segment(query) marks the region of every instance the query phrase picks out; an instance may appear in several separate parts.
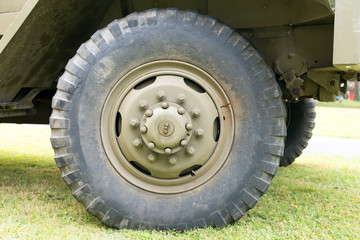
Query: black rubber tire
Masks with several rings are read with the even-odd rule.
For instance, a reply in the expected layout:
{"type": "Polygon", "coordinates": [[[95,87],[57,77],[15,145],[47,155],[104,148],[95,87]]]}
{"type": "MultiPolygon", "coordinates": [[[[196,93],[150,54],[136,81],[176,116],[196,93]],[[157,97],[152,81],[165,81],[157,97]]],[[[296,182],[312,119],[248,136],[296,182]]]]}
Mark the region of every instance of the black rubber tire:
{"type": "Polygon", "coordinates": [[[278,168],[280,159],[283,154],[286,131],[285,117],[286,112],[282,99],[281,91],[277,84],[273,73],[256,50],[242,37],[235,31],[226,25],[210,17],[201,15],[191,11],[181,11],[174,9],[152,10],[141,13],[134,13],[123,19],[114,21],[105,28],[96,32],[89,41],[83,44],[67,65],[65,73],[59,80],[56,93],[52,101],[53,112],[50,119],[50,124],[52,131],[51,142],[55,152],[55,160],[62,173],[62,178],[71,189],[73,196],[85,206],[87,211],[96,216],[106,225],[118,228],[143,229],[174,229],[181,230],[212,226],[220,228],[241,218],[247,211],[255,206],[259,199],[267,190],[278,168]],[[116,82],[129,71],[140,65],[151,61],[164,59],[184,61],[195,65],[204,70],[217,80],[228,95],[235,115],[235,136],[231,152],[223,166],[209,181],[190,191],[174,194],[159,194],[146,191],[136,187],[120,176],[111,165],[104,151],[100,135],[100,116],[105,99],[116,82]]]}
{"type": "Polygon", "coordinates": [[[305,99],[307,100],[300,101],[296,103],[288,103],[287,107],[288,109],[288,117],[287,138],[286,136],[284,155],[280,161],[280,167],[286,167],[293,163],[297,157],[298,157],[302,154],[303,150],[307,147],[308,143],[312,136],[312,132],[315,126],[315,119],[316,115],[315,108],[315,101],[312,99],[305,99]]]}

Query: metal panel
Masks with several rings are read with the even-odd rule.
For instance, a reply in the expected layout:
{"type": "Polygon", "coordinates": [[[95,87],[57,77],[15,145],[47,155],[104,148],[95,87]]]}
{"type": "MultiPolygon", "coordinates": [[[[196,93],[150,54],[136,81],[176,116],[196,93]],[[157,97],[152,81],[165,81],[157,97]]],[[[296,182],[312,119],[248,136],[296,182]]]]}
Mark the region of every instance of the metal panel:
{"type": "Polygon", "coordinates": [[[336,67],[342,70],[348,71],[351,70],[360,72],[360,0],[336,0],[335,26],[334,47],[334,51],[333,62],[336,67]]]}
{"type": "Polygon", "coordinates": [[[15,12],[19,12],[22,8],[26,2],[28,0],[0,0],[0,13],[15,12]]]}
{"type": "Polygon", "coordinates": [[[8,28],[17,16],[19,14],[15,12],[16,13],[0,13],[0,35],[3,35],[8,28]]]}

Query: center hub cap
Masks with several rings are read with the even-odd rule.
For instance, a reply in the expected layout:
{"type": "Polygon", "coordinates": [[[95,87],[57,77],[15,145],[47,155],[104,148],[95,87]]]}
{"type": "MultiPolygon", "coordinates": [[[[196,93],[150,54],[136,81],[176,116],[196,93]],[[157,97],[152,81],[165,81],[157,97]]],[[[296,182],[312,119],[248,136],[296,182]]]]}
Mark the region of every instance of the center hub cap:
{"type": "Polygon", "coordinates": [[[188,112],[184,110],[181,106],[175,103],[172,103],[162,102],[149,107],[142,117],[141,124],[142,134],[141,136],[145,144],[151,149],[156,152],[164,154],[171,154],[179,151],[187,144],[183,144],[190,140],[192,133],[192,121],[188,112]]]}

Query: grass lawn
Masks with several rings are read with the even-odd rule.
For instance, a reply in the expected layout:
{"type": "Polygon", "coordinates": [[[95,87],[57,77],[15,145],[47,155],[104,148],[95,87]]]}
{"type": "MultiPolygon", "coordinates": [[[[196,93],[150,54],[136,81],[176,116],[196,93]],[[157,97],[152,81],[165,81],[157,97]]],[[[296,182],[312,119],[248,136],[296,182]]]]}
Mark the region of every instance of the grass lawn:
{"type": "Polygon", "coordinates": [[[48,139],[51,131],[46,127],[37,127],[26,125],[18,125],[0,124],[0,192],[0,239],[152,239],[208,239],[274,239],[292,238],[307,239],[311,238],[318,239],[342,238],[355,239],[360,239],[360,159],[339,157],[332,157],[321,155],[304,155],[288,168],[281,168],[270,189],[262,198],[257,206],[243,217],[239,222],[220,230],[211,228],[189,231],[182,234],[175,232],[168,232],[119,230],[107,228],[85,211],[83,206],[74,199],[60,177],[60,173],[53,161],[53,153],[48,139]]]}

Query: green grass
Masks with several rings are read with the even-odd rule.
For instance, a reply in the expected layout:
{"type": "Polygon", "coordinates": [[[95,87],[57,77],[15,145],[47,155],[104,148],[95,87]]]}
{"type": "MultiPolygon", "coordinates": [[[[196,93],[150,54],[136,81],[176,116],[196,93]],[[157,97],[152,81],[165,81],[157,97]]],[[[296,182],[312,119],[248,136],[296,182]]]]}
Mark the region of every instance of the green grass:
{"type": "Polygon", "coordinates": [[[191,231],[182,234],[175,232],[169,232],[118,230],[105,227],[101,222],[84,211],[84,207],[73,198],[69,189],[65,185],[60,177],[60,173],[53,161],[53,153],[48,139],[51,131],[46,127],[21,126],[4,124],[0,124],[0,192],[0,239],[144,239],[285,239],[337,239],[341,238],[354,239],[360,239],[360,159],[317,155],[304,155],[288,168],[281,168],[270,189],[262,198],[257,206],[243,217],[239,222],[220,230],[211,228],[191,231]]]}
{"type": "Polygon", "coordinates": [[[316,106],[326,107],[337,108],[354,108],[360,110],[360,101],[355,101],[345,100],[333,102],[316,102],[316,106]]]}
{"type": "Polygon", "coordinates": [[[337,137],[346,138],[360,138],[360,109],[348,108],[333,108],[327,107],[317,106],[316,109],[317,116],[315,120],[315,127],[314,132],[313,130],[314,135],[323,136],[337,137]]]}

